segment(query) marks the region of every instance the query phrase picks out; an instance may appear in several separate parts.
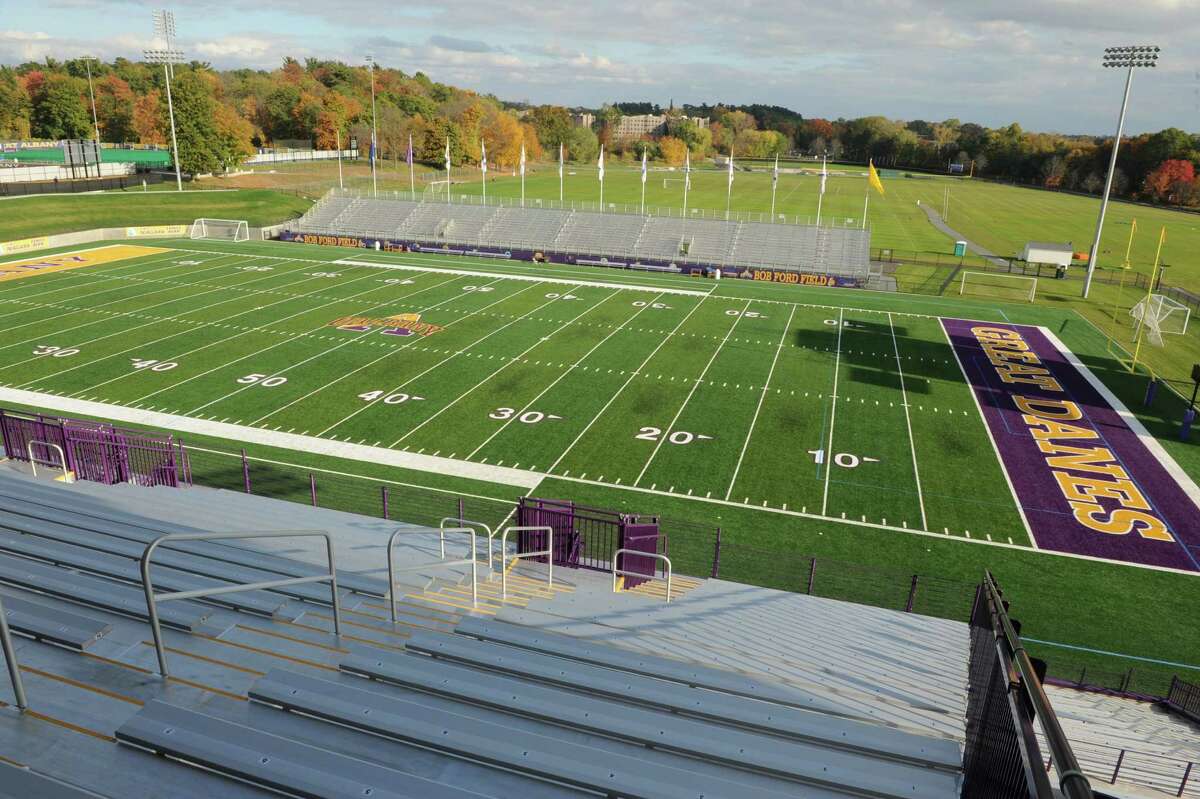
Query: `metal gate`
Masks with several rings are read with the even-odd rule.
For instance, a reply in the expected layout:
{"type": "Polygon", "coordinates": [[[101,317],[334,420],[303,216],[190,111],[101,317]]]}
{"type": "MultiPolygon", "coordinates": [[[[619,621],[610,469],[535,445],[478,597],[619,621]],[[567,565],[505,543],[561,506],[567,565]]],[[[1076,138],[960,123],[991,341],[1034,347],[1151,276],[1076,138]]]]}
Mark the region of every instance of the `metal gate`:
{"type": "MultiPolygon", "coordinates": [[[[568,500],[554,500],[523,497],[518,502],[517,523],[521,526],[550,526],[554,531],[555,565],[609,571],[613,568],[613,555],[619,549],[634,549],[645,552],[665,552],[666,538],[658,530],[658,517],[647,517],[578,505],[568,500]]],[[[644,573],[648,578],[653,576],[657,563],[656,559],[626,554],[622,556],[621,569],[644,573]]],[[[519,552],[544,550],[544,543],[524,536],[519,541],[519,552]]],[[[646,580],[642,578],[626,576],[626,587],[632,587],[646,580]]]]}
{"type": "Polygon", "coordinates": [[[46,447],[38,447],[39,442],[62,447],[68,469],[75,473],[75,478],[108,484],[129,483],[145,486],[177,486],[190,483],[187,455],[182,445],[171,436],[157,436],[118,428],[104,423],[18,413],[0,409],[0,431],[7,456],[16,460],[30,461],[30,442],[34,443],[33,451],[39,465],[43,464],[46,447]]]}

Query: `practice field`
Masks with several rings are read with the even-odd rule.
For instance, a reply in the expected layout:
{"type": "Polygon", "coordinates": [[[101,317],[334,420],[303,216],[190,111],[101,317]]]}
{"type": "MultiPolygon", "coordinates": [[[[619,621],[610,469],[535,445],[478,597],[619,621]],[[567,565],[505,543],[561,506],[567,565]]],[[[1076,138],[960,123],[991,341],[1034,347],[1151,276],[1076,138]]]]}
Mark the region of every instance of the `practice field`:
{"type": "MultiPolygon", "coordinates": [[[[651,505],[659,499],[696,503],[716,515],[732,506],[790,519],[1027,547],[1184,570],[1196,569],[1195,486],[1141,427],[1047,328],[1014,323],[1035,310],[974,302],[948,309],[945,303],[842,290],[809,295],[790,287],[709,281],[575,267],[549,267],[263,243],[169,241],[120,261],[105,260],[106,248],[8,263],[8,267],[91,257],[93,264],[0,284],[0,400],[63,411],[101,402],[112,418],[194,433],[351,457],[428,473],[432,478],[485,480],[531,494],[542,482],[631,493],[651,505]],[[1040,464],[1020,447],[1032,444],[1045,456],[1040,464]]],[[[1071,320],[1040,309],[1038,324],[1071,320]]]]}

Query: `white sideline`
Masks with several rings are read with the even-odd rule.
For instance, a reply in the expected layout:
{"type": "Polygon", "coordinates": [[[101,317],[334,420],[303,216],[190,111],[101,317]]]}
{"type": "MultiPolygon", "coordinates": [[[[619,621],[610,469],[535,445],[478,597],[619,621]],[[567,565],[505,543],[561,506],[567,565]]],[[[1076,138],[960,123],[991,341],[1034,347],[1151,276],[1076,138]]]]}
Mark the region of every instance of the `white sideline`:
{"type": "Polygon", "coordinates": [[[693,290],[665,288],[641,285],[580,280],[550,276],[536,276],[513,274],[435,267],[423,267],[406,264],[373,262],[350,259],[339,259],[331,263],[340,265],[423,272],[443,272],[456,275],[489,278],[501,277],[505,279],[529,282],[539,282],[577,286],[620,289],[645,292],[704,297],[708,296],[709,292],[693,290]]]}
{"type": "Polygon", "coordinates": [[[0,387],[0,400],[22,405],[187,433],[214,437],[364,462],[533,489],[539,485],[545,475],[536,472],[469,462],[357,444],[164,413],[4,387],[0,387]]]}

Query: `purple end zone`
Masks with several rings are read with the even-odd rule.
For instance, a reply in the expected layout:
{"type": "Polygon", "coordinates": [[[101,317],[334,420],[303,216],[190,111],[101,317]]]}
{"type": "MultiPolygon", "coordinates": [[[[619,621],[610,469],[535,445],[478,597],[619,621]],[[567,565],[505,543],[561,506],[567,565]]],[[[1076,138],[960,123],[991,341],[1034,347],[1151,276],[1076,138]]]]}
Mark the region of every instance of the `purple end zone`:
{"type": "Polygon", "coordinates": [[[1169,457],[1153,442],[1153,450],[1112,404],[1042,329],[1031,326],[941,319],[943,325],[977,399],[1036,544],[1043,549],[1174,569],[1200,571],[1200,507],[1194,499],[1196,486],[1171,463],[1187,487],[1168,471],[1169,457]],[[996,361],[989,357],[983,343],[1005,342],[992,350],[996,361]],[[1107,451],[1112,457],[1096,456],[1107,451]]]}

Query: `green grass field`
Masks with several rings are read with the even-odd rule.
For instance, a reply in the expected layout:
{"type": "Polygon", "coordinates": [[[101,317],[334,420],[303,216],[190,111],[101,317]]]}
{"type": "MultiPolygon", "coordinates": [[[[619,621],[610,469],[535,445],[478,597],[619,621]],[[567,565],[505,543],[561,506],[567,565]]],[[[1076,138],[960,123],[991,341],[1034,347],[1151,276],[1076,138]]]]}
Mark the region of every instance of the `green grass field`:
{"type": "MultiPolygon", "coordinates": [[[[732,552],[762,550],[770,558],[731,558],[722,576],[796,589],[800,580],[787,558],[816,556],[971,582],[988,565],[1021,603],[1029,636],[1176,661],[1195,660],[1197,633],[1179,622],[1200,613],[1200,599],[1189,576],[1045,555],[1031,549],[976,406],[938,322],[939,315],[1047,325],[1132,408],[1187,472],[1200,475],[1199,448],[1173,439],[1179,399],[1164,393],[1152,409],[1138,406],[1145,382],[1114,363],[1101,332],[1069,308],[696,279],[266,243],[167,241],[168,253],[0,284],[0,385],[47,394],[47,401],[69,398],[368,446],[544,475],[536,493],[670,518],[673,554],[686,572],[704,566],[712,543],[685,530],[721,526],[732,552]],[[425,337],[339,329],[330,323],[347,316],[385,317],[412,312],[444,329],[425,337]]],[[[464,491],[498,513],[521,489],[417,468],[401,469],[277,448],[260,457],[438,491],[464,491]]],[[[1052,661],[1061,674],[1087,663],[1122,669],[1114,659],[1057,650],[1052,661]]],[[[199,444],[236,451],[238,443],[199,438],[199,444]]]]}

